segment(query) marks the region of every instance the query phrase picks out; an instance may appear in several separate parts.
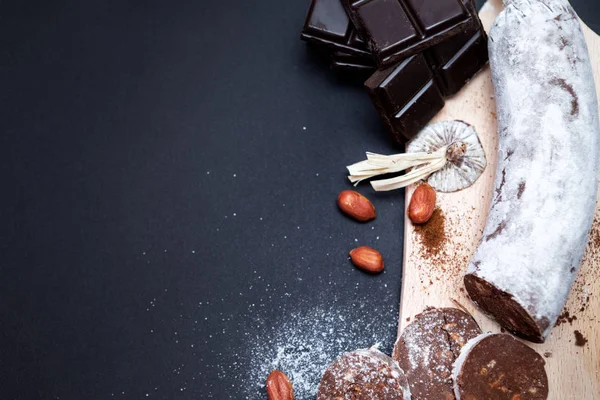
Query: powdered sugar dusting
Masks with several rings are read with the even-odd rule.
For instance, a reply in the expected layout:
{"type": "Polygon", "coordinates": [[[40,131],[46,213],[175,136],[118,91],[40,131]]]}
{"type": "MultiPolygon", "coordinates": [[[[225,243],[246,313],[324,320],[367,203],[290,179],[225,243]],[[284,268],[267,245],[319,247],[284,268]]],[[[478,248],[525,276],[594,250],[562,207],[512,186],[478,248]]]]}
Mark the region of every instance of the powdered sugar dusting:
{"type": "Polygon", "coordinates": [[[383,348],[391,348],[392,339],[388,334],[396,328],[397,310],[392,307],[383,308],[377,311],[377,315],[386,315],[385,321],[390,322],[382,325],[379,320],[375,324],[372,316],[367,315],[363,318],[347,318],[351,315],[356,315],[356,309],[363,307],[357,303],[351,310],[348,306],[335,304],[328,308],[315,307],[297,311],[284,316],[280,322],[264,335],[249,338],[245,345],[248,354],[243,357],[251,361],[244,370],[245,374],[240,377],[247,388],[247,399],[255,399],[264,388],[264,382],[268,374],[275,368],[285,372],[292,382],[297,400],[311,400],[315,398],[321,377],[328,365],[342,353],[356,349],[368,347],[376,343],[381,343],[383,348]]]}

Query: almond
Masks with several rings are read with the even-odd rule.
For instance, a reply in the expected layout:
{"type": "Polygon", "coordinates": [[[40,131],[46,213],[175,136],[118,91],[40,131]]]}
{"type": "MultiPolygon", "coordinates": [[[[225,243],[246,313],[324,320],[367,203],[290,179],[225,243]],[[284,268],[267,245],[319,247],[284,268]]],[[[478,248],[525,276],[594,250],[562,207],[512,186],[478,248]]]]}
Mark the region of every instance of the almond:
{"type": "Polygon", "coordinates": [[[286,375],[282,372],[278,370],[274,370],[268,375],[266,382],[266,388],[268,400],[294,400],[294,396],[292,384],[286,375]]]}
{"type": "Polygon", "coordinates": [[[372,273],[378,273],[384,270],[384,263],[382,255],[376,250],[367,246],[362,246],[352,250],[349,254],[354,265],[358,268],[365,271],[372,273]]]}
{"type": "Polygon", "coordinates": [[[427,222],[431,217],[435,209],[436,197],[436,192],[429,184],[423,183],[415,189],[408,208],[408,216],[414,224],[422,224],[427,222]]]}
{"type": "Polygon", "coordinates": [[[370,200],[356,191],[348,190],[344,190],[339,194],[337,202],[340,209],[343,212],[347,215],[359,221],[364,222],[376,218],[376,212],[374,207],[370,200]]]}

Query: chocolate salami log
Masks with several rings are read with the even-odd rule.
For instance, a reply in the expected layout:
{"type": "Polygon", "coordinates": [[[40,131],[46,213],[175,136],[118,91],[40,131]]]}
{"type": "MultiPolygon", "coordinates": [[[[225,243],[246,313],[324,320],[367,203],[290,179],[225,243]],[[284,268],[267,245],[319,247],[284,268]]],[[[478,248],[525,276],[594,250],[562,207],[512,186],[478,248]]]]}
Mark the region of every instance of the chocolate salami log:
{"type": "Polygon", "coordinates": [[[508,330],[530,341],[544,342],[563,307],[582,260],[594,215],[597,187],[600,135],[598,108],[591,66],[583,34],[575,12],[566,0],[504,0],[506,8],[497,18],[489,34],[489,56],[498,109],[499,154],[492,202],[483,236],[465,277],[466,288],[472,300],[508,330]]]}

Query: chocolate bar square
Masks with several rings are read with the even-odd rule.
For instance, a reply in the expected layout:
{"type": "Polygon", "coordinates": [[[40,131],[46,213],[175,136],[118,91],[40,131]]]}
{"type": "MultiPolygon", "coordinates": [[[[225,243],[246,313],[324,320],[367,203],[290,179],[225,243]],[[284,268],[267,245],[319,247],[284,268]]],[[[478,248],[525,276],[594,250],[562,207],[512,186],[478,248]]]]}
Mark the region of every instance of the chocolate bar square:
{"type": "Polygon", "coordinates": [[[431,66],[436,69],[436,78],[439,87],[444,96],[450,96],[455,94],[488,63],[488,57],[487,36],[482,28],[474,32],[470,31],[437,46],[428,51],[426,54],[431,66]]]}
{"type": "Polygon", "coordinates": [[[360,6],[355,8],[356,15],[360,18],[361,25],[369,27],[368,32],[364,37],[369,38],[371,46],[371,50],[375,52],[384,52],[394,46],[413,43],[418,39],[418,35],[402,5],[397,0],[370,0],[368,1],[363,1],[360,6]]]}
{"type": "Polygon", "coordinates": [[[460,21],[465,15],[465,8],[461,6],[460,1],[426,0],[408,0],[408,3],[414,13],[417,17],[419,22],[425,33],[435,32],[436,31],[452,25],[460,21]]]}
{"type": "Polygon", "coordinates": [[[445,105],[445,101],[434,80],[432,79],[415,95],[411,99],[402,109],[391,118],[390,123],[393,130],[393,134],[396,140],[401,143],[414,137],[445,105]]]}
{"type": "Polygon", "coordinates": [[[369,48],[373,53],[375,59],[380,67],[388,66],[409,56],[422,51],[432,46],[474,26],[476,18],[472,16],[468,6],[460,0],[343,0],[343,4],[351,19],[354,23],[361,37],[367,41],[369,48]]]}
{"type": "Polygon", "coordinates": [[[349,54],[359,55],[371,57],[371,54],[367,47],[366,43],[359,37],[353,25],[350,21],[342,5],[341,0],[311,0],[306,19],[301,34],[301,38],[306,41],[329,48],[331,52],[340,51],[349,54]]]}
{"type": "Polygon", "coordinates": [[[395,114],[407,104],[412,97],[418,93],[431,78],[433,78],[433,73],[430,69],[424,56],[420,54],[418,54],[408,58],[399,64],[382,71],[378,71],[365,82],[365,87],[376,97],[386,113],[395,114]]]}
{"type": "Polygon", "coordinates": [[[444,105],[444,100],[433,74],[423,54],[418,54],[408,58],[397,65],[384,70],[378,70],[365,82],[365,86],[372,100],[382,119],[395,140],[401,143],[414,137],[425,125],[444,105]]]}

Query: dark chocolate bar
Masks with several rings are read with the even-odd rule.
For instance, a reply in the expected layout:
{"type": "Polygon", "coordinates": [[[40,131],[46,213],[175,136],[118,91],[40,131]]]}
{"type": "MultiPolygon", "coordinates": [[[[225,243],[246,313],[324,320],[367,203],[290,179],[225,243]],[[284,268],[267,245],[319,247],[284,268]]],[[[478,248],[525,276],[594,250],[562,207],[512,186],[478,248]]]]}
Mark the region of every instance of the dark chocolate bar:
{"type": "Polygon", "coordinates": [[[365,86],[384,123],[396,141],[403,143],[416,135],[444,106],[444,98],[455,94],[476,74],[487,64],[487,37],[481,25],[477,29],[465,32],[436,46],[425,52],[412,56],[392,67],[377,71],[365,82],[365,86]]]}
{"type": "Polygon", "coordinates": [[[367,48],[366,44],[358,35],[356,30],[347,15],[340,0],[311,0],[304,26],[301,33],[301,38],[308,42],[328,47],[332,52],[339,51],[348,54],[367,57],[371,57],[371,53],[367,48]]]}
{"type": "Polygon", "coordinates": [[[391,65],[446,40],[459,33],[475,26],[477,20],[471,13],[468,6],[460,0],[342,0],[344,6],[360,35],[366,41],[378,65],[382,67],[391,65]]]}
{"type": "MultiPolygon", "coordinates": [[[[462,1],[460,10],[470,15],[471,25],[434,46],[413,55],[396,64],[375,72],[364,84],[384,123],[397,141],[402,143],[414,137],[444,106],[444,97],[457,93],[487,62],[487,38],[478,18],[473,2],[469,0],[438,0],[429,14],[422,4],[428,4],[433,0],[424,0],[420,3],[416,0],[364,0],[353,4],[362,8],[367,3],[378,4],[384,2],[400,5],[403,11],[409,5],[418,8],[419,23],[429,28],[422,28],[423,32],[430,33],[434,31],[433,20],[443,19],[439,28],[445,35],[457,25],[452,18],[441,18],[452,14],[450,10],[455,1],[462,1]],[[447,30],[443,32],[443,26],[450,26],[447,30]],[[424,7],[416,7],[417,3],[424,7]]],[[[341,74],[362,79],[375,70],[375,63],[341,5],[343,0],[312,0],[301,37],[331,56],[331,68],[341,74]]],[[[407,15],[411,18],[411,24],[415,23],[413,8],[407,15]]],[[[379,17],[386,21],[385,14],[379,17]]]]}
{"type": "Polygon", "coordinates": [[[423,54],[418,54],[410,57],[397,65],[384,70],[378,70],[365,82],[365,86],[372,100],[384,123],[396,141],[402,144],[413,137],[444,107],[444,99],[437,85],[434,75],[423,54]]]}

